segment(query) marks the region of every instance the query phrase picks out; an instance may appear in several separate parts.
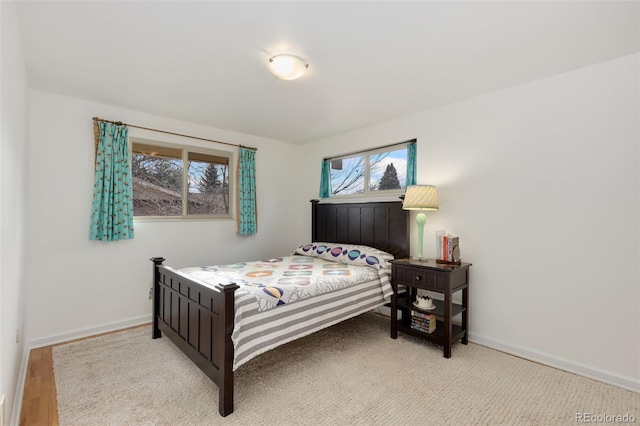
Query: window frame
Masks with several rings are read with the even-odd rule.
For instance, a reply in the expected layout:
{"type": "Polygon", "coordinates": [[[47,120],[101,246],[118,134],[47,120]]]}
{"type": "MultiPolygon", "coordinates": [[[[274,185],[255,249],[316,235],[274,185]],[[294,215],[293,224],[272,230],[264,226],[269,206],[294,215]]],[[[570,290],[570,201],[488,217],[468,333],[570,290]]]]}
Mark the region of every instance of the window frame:
{"type": "MultiPolygon", "coordinates": [[[[408,154],[408,145],[417,141],[417,139],[411,139],[405,141],[365,150],[348,153],[337,156],[325,157],[323,161],[327,160],[331,163],[333,161],[362,156],[364,157],[363,165],[364,169],[364,190],[362,193],[348,194],[342,194],[330,195],[327,199],[366,198],[394,195],[404,195],[406,188],[379,190],[370,190],[371,181],[370,158],[373,155],[385,152],[396,151],[404,147],[408,154]]],[[[331,178],[329,175],[329,185],[331,185],[331,178]]],[[[406,185],[406,181],[400,185],[406,185]]]]}
{"type": "Polygon", "coordinates": [[[181,151],[182,170],[182,186],[181,190],[182,212],[180,216],[136,216],[134,212],[133,221],[147,221],[151,222],[166,221],[234,220],[235,201],[235,179],[234,152],[197,146],[195,145],[188,145],[134,137],[130,139],[129,148],[130,160],[129,166],[132,178],[133,145],[140,144],[148,146],[173,149],[181,151]],[[190,153],[201,154],[227,158],[229,163],[228,165],[229,207],[227,214],[188,214],[189,176],[188,157],[190,153]]]}

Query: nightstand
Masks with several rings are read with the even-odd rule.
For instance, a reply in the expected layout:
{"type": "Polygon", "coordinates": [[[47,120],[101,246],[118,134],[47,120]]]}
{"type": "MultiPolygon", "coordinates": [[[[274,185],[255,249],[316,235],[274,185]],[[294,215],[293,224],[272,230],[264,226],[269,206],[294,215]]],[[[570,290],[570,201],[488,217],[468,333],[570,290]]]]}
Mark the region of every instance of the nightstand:
{"type": "Polygon", "coordinates": [[[391,301],[391,338],[396,339],[398,331],[430,341],[443,346],[445,358],[450,358],[452,344],[460,339],[463,344],[468,344],[468,333],[469,273],[470,263],[462,263],[458,265],[437,264],[435,259],[427,259],[423,261],[411,259],[392,260],[392,275],[391,279],[393,290],[391,301]],[[413,305],[419,289],[437,293],[444,295],[444,300],[434,300],[436,308],[432,310],[422,310],[413,305]],[[436,322],[436,328],[431,334],[412,327],[412,314],[416,316],[434,315],[436,322]],[[461,303],[453,303],[453,294],[459,291],[463,294],[461,303]],[[453,318],[460,315],[460,325],[453,324],[453,318]],[[402,312],[402,318],[398,320],[398,311],[402,312]]]}

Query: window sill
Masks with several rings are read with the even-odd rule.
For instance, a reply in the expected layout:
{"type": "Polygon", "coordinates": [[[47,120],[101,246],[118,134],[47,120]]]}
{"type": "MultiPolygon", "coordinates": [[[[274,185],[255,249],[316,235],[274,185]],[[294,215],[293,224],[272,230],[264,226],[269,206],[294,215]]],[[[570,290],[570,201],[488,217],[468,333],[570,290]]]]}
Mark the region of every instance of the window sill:
{"type": "Polygon", "coordinates": [[[160,216],[138,216],[133,218],[134,222],[184,222],[207,221],[230,220],[234,220],[236,219],[229,215],[220,215],[218,216],[182,216],[178,217],[160,216]]]}
{"type": "Polygon", "coordinates": [[[331,197],[327,198],[320,198],[321,203],[331,203],[354,202],[383,201],[399,201],[400,197],[404,195],[404,191],[400,192],[381,194],[374,194],[370,193],[366,194],[344,195],[331,197]]]}

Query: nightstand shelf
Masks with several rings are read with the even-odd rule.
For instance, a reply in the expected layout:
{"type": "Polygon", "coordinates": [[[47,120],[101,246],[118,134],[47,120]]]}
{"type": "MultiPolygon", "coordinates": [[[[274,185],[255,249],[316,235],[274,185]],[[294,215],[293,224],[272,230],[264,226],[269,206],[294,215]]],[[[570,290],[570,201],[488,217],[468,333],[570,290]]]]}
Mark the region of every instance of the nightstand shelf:
{"type": "MultiPolygon", "coordinates": [[[[396,330],[434,343],[442,345],[442,341],[446,340],[444,322],[438,320],[436,328],[434,332],[428,334],[403,325],[401,320],[396,320],[396,330]]],[[[462,327],[454,324],[452,327],[452,340],[454,342],[463,338],[466,332],[462,327]]]]}
{"type": "MultiPolygon", "coordinates": [[[[422,313],[427,314],[435,315],[440,320],[444,319],[445,313],[445,306],[444,301],[433,299],[433,302],[436,308],[432,310],[426,310],[420,309],[413,305],[411,301],[407,300],[408,298],[405,296],[400,296],[397,300],[397,305],[398,309],[405,309],[417,311],[422,313]]],[[[466,308],[460,304],[452,303],[451,308],[452,309],[451,316],[454,317],[466,310],[466,308]]]]}
{"type": "Polygon", "coordinates": [[[440,264],[432,259],[421,261],[409,259],[392,260],[392,286],[394,291],[391,301],[391,338],[397,338],[397,331],[424,339],[443,346],[444,357],[449,358],[451,354],[451,347],[453,343],[459,340],[466,345],[468,341],[468,311],[469,263],[463,263],[459,265],[450,265],[440,264]],[[412,311],[435,316],[436,322],[436,328],[431,334],[411,328],[412,311]],[[432,300],[437,307],[432,310],[419,309],[411,303],[415,301],[418,290],[424,290],[444,295],[444,300],[432,300]],[[462,293],[462,303],[453,303],[453,294],[459,291],[462,293]],[[461,325],[453,324],[453,318],[459,316],[461,325]],[[398,320],[398,311],[402,312],[402,318],[398,320]],[[399,294],[399,286],[404,287],[399,294]]]}

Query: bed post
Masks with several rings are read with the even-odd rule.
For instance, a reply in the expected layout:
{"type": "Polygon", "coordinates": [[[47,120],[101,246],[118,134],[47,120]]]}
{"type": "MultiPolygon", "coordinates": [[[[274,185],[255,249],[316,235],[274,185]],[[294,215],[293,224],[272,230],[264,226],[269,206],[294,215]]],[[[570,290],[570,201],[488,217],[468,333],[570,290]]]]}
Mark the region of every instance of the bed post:
{"type": "Polygon", "coordinates": [[[161,332],[158,326],[158,319],[160,299],[160,293],[159,295],[160,288],[157,283],[159,279],[159,273],[158,266],[162,264],[166,259],[162,257],[154,257],[150,259],[154,264],[153,267],[153,290],[152,294],[153,302],[152,332],[152,338],[155,339],[162,337],[161,332]]]}
{"type": "Polygon", "coordinates": [[[316,242],[317,240],[317,208],[319,204],[320,200],[316,199],[309,200],[312,204],[312,222],[311,227],[312,231],[311,242],[316,242]]]}
{"type": "Polygon", "coordinates": [[[220,337],[223,341],[220,347],[224,348],[223,359],[222,365],[219,371],[221,376],[218,384],[219,390],[219,412],[223,417],[233,413],[234,387],[234,374],[233,370],[234,350],[234,346],[231,337],[234,328],[235,312],[235,290],[240,287],[234,283],[229,284],[220,284],[216,287],[220,288],[223,294],[221,310],[223,314],[220,323],[222,324],[223,330],[220,337]]]}

